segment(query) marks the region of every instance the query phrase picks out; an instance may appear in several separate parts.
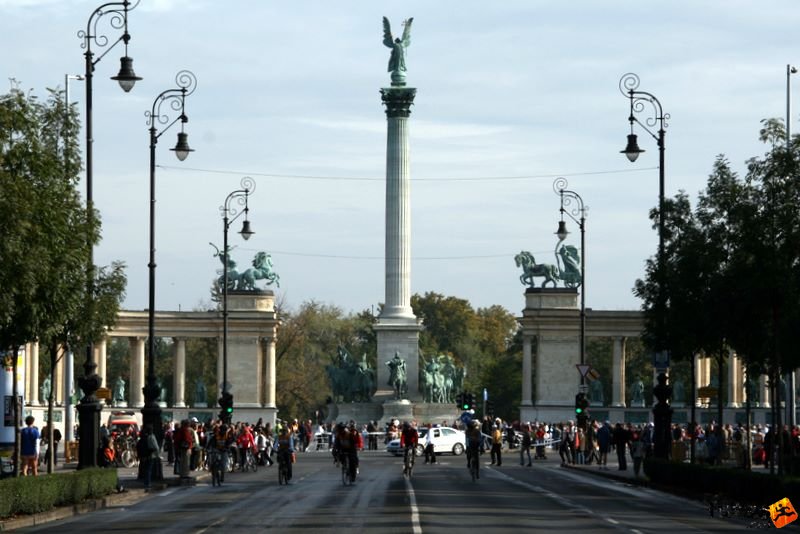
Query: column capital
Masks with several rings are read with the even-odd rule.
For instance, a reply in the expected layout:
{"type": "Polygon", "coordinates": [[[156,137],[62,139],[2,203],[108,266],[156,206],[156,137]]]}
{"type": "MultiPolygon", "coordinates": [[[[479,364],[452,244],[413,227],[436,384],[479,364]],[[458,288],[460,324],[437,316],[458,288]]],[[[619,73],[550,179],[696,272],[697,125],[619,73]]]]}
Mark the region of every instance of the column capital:
{"type": "Polygon", "coordinates": [[[413,103],[416,93],[416,88],[396,87],[384,88],[380,90],[383,103],[386,107],[386,113],[388,118],[395,118],[399,117],[406,118],[410,116],[410,108],[413,103]]]}

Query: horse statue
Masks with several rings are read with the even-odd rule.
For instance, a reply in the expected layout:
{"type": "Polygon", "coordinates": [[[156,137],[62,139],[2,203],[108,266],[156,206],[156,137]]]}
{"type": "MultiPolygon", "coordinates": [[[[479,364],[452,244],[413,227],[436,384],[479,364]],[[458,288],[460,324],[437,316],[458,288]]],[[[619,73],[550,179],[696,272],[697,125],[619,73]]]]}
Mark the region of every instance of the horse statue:
{"type": "Polygon", "coordinates": [[[255,291],[255,280],[266,280],[268,285],[274,283],[279,287],[279,275],[272,271],[273,263],[270,255],[264,252],[258,252],[255,256],[252,262],[253,267],[249,268],[238,276],[237,290],[255,291]]]}
{"type": "Polygon", "coordinates": [[[522,251],[514,257],[517,267],[523,268],[523,273],[520,277],[520,280],[523,285],[534,286],[534,277],[545,277],[540,287],[544,288],[547,283],[552,283],[553,287],[555,288],[559,279],[559,272],[557,266],[550,264],[537,264],[532,254],[526,251],[522,251]]]}

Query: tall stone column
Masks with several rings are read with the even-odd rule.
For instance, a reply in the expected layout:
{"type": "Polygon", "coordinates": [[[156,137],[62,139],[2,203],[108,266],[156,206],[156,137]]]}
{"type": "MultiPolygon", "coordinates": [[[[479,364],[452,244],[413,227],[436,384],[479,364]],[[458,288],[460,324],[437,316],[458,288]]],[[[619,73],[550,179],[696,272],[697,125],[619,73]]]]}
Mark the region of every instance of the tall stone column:
{"type": "Polygon", "coordinates": [[[406,397],[411,400],[421,400],[418,381],[419,369],[418,354],[420,325],[413,313],[410,303],[411,257],[410,161],[409,152],[408,119],[417,89],[401,86],[381,89],[382,100],[386,108],[387,124],[385,249],[385,305],[374,328],[377,336],[378,354],[377,371],[378,389],[375,399],[385,401],[394,398],[389,385],[390,370],[387,364],[397,353],[406,362],[407,392],[406,397]]]}
{"type": "Polygon", "coordinates": [[[269,337],[263,339],[264,347],[264,370],[264,407],[269,408],[276,408],[276,341],[274,337],[269,337]]]}
{"type": "Polygon", "coordinates": [[[144,396],[143,391],[145,371],[145,337],[131,337],[129,340],[131,350],[130,353],[130,381],[128,395],[129,406],[134,407],[142,407],[144,404],[144,396]]]}
{"type": "Polygon", "coordinates": [[[183,338],[174,338],[173,379],[173,389],[174,393],[173,406],[177,408],[181,408],[186,406],[185,398],[186,392],[186,340],[183,338]]]}
{"type": "Polygon", "coordinates": [[[612,360],[612,401],[611,406],[616,407],[625,407],[626,383],[625,367],[626,353],[626,338],[622,337],[613,337],[612,360]]]}
{"type": "Polygon", "coordinates": [[[533,336],[527,334],[523,334],[523,349],[522,372],[522,395],[521,406],[532,406],[532,376],[531,372],[532,368],[532,346],[533,336]]]}

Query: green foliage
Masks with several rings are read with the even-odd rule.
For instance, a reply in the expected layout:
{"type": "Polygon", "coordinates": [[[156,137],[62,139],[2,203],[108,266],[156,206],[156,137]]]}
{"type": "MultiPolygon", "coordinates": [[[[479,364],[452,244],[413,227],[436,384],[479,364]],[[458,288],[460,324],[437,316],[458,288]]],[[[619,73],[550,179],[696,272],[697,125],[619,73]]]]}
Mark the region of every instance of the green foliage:
{"type": "Polygon", "coordinates": [[[683,192],[667,203],[664,272],[660,278],[654,259],[648,262],[646,279],[636,281],[635,292],[643,301],[646,331],[645,342],[652,351],[664,346],[671,350],[674,360],[687,359],[700,352],[716,357],[718,369],[729,349],[735,350],[749,368],[758,373],[782,374],[800,366],[800,354],[796,351],[794,335],[800,323],[800,152],[800,140],[795,136],[787,146],[784,125],[779,119],[763,121],[760,139],[772,147],[763,157],[748,159],[745,179],[734,174],[724,156],[717,157],[705,189],[700,194],[694,211],[683,192]],[[660,295],[666,295],[665,306],[660,306],[660,295]]]}
{"type": "Polygon", "coordinates": [[[19,514],[32,514],[48,511],[56,506],[78,504],[88,499],[99,498],[115,492],[118,483],[117,472],[113,469],[86,469],[78,471],[31,477],[7,478],[0,481],[0,519],[19,514]]]}

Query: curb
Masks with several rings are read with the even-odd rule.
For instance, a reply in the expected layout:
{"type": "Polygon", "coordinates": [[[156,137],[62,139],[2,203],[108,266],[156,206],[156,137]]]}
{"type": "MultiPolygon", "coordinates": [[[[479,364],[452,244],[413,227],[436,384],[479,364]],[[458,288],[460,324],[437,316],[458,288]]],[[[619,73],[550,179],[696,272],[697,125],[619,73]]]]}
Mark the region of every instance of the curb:
{"type": "Polygon", "coordinates": [[[108,508],[135,504],[157,494],[169,487],[176,487],[193,486],[209,478],[210,474],[204,472],[188,479],[170,478],[160,483],[154,484],[150,492],[146,492],[136,479],[121,480],[121,485],[131,484],[135,486],[116,493],[110,494],[104,497],[90,500],[79,504],[62,506],[44,512],[16,517],[0,521],[0,531],[11,531],[19,529],[40,526],[51,522],[108,508]]]}

